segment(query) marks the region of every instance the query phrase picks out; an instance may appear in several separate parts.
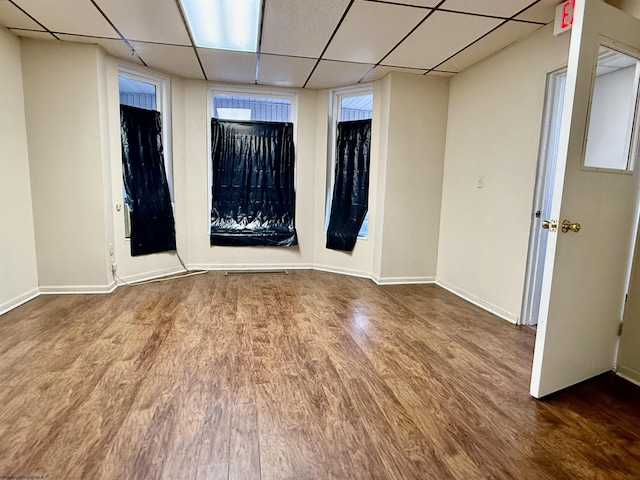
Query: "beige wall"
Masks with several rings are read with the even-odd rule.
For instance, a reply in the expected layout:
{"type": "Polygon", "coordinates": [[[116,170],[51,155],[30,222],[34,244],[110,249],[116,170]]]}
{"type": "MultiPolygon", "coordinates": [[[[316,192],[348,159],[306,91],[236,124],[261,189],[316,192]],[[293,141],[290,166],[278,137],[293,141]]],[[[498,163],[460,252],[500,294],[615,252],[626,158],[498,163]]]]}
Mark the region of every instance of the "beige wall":
{"type": "Polygon", "coordinates": [[[604,0],[609,4],[635,17],[640,18],[640,0],[604,0]]]}
{"type": "MultiPolygon", "coordinates": [[[[290,248],[210,247],[207,225],[209,214],[208,185],[208,119],[206,82],[172,78],[172,144],[178,250],[190,268],[319,268],[370,277],[382,282],[431,280],[435,275],[448,80],[393,75],[375,84],[370,197],[370,232],[368,240],[359,240],[353,253],[336,252],[325,248],[324,219],[325,214],[329,91],[298,90],[296,177],[296,225],[300,246],[290,248]],[[406,204],[420,206],[421,222],[417,223],[413,211],[401,207],[406,204]]],[[[23,50],[27,83],[27,120],[32,150],[31,164],[38,172],[33,179],[37,246],[42,255],[38,265],[42,284],[47,289],[78,287],[95,290],[111,281],[110,263],[117,263],[119,276],[130,281],[180,269],[177,259],[172,252],[132,258],[124,236],[123,213],[115,207],[122,204],[122,170],[119,132],[118,63],[94,46],[25,40],[23,50]],[[115,255],[109,254],[109,244],[114,243],[115,255]],[[47,114],[59,111],[59,118],[47,114]]]]}
{"type": "MultiPolygon", "coordinates": [[[[546,72],[564,64],[569,36],[553,38],[548,27],[528,39],[461,74],[451,81],[444,79],[392,74],[375,83],[370,194],[370,238],[359,241],[351,255],[325,249],[324,218],[326,195],[327,145],[329,91],[299,91],[297,133],[297,225],[300,247],[291,248],[209,247],[207,82],[171,78],[175,208],[179,250],[186,263],[192,268],[321,268],[372,277],[381,282],[438,280],[445,286],[513,320],[520,307],[546,72]],[[476,189],[476,177],[485,176],[485,188],[476,189]],[[501,228],[496,220],[504,219],[509,224],[501,228]]],[[[179,267],[173,253],[131,259],[122,226],[122,215],[114,206],[122,203],[117,80],[117,62],[92,46],[24,39],[22,51],[31,166],[38,266],[42,287],[99,289],[110,285],[109,263],[116,260],[123,278],[141,278],[179,267]],[[108,243],[115,242],[116,256],[109,257],[108,243]]]]}
{"type": "Polygon", "coordinates": [[[105,178],[106,146],[103,142],[106,119],[100,112],[101,100],[105,86],[100,76],[104,72],[106,59],[103,53],[95,46],[28,39],[22,39],[22,57],[26,116],[39,283],[42,291],[106,291],[111,287],[107,240],[109,236],[104,204],[109,180],[105,178]]]}
{"type": "Polygon", "coordinates": [[[374,83],[374,106],[378,106],[379,116],[379,123],[372,124],[372,132],[377,134],[377,141],[373,144],[377,147],[375,156],[377,168],[372,168],[370,183],[375,186],[377,193],[376,198],[371,201],[379,214],[375,215],[374,223],[370,225],[369,230],[374,232],[373,257],[372,275],[379,280],[382,276],[382,253],[384,238],[384,222],[382,217],[384,210],[386,186],[386,170],[388,155],[389,133],[389,122],[391,95],[391,75],[387,75],[380,81],[374,83]]]}
{"type": "Polygon", "coordinates": [[[380,283],[435,281],[440,218],[443,170],[449,94],[449,79],[392,73],[390,79],[387,143],[383,211],[377,215],[382,224],[382,239],[380,255],[375,258],[380,264],[380,283]]]}
{"type": "Polygon", "coordinates": [[[369,231],[367,239],[358,239],[352,252],[341,252],[327,249],[324,231],[328,153],[327,149],[329,92],[319,92],[317,110],[317,143],[314,266],[323,269],[371,277],[377,282],[384,283],[434,281],[436,273],[436,267],[442,178],[448,97],[448,80],[393,73],[374,83],[369,200],[369,231]]]}
{"type": "Polygon", "coordinates": [[[632,275],[631,282],[628,293],[628,298],[625,308],[623,322],[623,329],[620,341],[619,351],[616,368],[618,373],[624,377],[640,385],[640,349],[638,346],[640,339],[640,236],[636,240],[635,253],[632,268],[632,275]]]}
{"type": "Polygon", "coordinates": [[[437,276],[440,284],[512,321],[516,321],[520,313],[523,290],[544,96],[546,73],[567,64],[569,35],[552,36],[552,24],[512,47],[453,78],[450,91],[437,276]],[[484,188],[477,188],[477,179],[484,176],[484,188]]]}
{"type": "Polygon", "coordinates": [[[208,83],[201,81],[184,80],[183,105],[176,105],[176,114],[183,118],[184,128],[176,123],[175,138],[185,146],[184,163],[174,162],[174,171],[185,178],[185,190],[180,194],[180,189],[176,189],[176,202],[186,202],[186,261],[191,267],[220,269],[231,268],[307,268],[311,266],[313,256],[314,198],[316,139],[316,92],[299,90],[298,94],[296,160],[296,227],[299,245],[295,247],[230,247],[210,246],[208,223],[210,208],[208,197],[208,178],[209,174],[207,89],[208,83]],[[180,139],[179,131],[184,131],[184,140],[180,139]]]}
{"type": "Polygon", "coordinates": [[[0,313],[24,301],[38,293],[38,284],[36,260],[27,141],[25,122],[23,87],[19,40],[5,29],[0,27],[0,230],[0,313]]]}

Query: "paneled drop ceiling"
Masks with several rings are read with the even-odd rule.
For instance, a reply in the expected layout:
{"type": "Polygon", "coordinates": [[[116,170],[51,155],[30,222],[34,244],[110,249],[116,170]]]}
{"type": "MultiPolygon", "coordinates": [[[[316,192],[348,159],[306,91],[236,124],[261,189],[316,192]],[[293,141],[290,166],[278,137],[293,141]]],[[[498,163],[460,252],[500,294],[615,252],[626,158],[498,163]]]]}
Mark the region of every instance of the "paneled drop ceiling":
{"type": "Polygon", "coordinates": [[[0,23],[19,36],[60,41],[98,44],[111,55],[161,71],[186,78],[235,83],[314,88],[328,88],[378,79],[392,71],[421,75],[452,76],[524,37],[553,20],[555,7],[559,0],[263,0],[258,53],[253,53],[197,48],[193,43],[178,0],[0,0],[0,23]]]}

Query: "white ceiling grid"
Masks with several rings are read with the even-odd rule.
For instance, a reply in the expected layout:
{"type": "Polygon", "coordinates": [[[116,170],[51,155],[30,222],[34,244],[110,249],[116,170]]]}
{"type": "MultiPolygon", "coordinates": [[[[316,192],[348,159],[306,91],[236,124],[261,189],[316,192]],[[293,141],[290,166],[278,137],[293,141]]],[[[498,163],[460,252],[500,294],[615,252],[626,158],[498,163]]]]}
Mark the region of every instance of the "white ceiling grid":
{"type": "Polygon", "coordinates": [[[325,53],[324,58],[330,60],[336,60],[375,64],[427,15],[430,10],[368,1],[356,0],[349,11],[344,21],[334,36],[325,53]]]}
{"type": "Polygon", "coordinates": [[[411,35],[393,52],[384,60],[383,65],[431,69],[436,68],[439,64],[499,25],[502,21],[496,18],[467,15],[455,13],[436,11],[411,35]]]}
{"type": "Polygon", "coordinates": [[[100,0],[97,4],[125,38],[132,40],[179,45],[191,46],[188,33],[184,26],[178,7],[175,0],[122,0],[118,1],[100,0]]]}
{"type": "Polygon", "coordinates": [[[99,44],[112,55],[182,77],[235,83],[314,88],[329,88],[378,79],[392,71],[421,75],[451,76],[521,39],[552,20],[557,0],[264,0],[258,53],[249,53],[195,48],[177,0],[0,0],[0,23],[18,35],[61,41],[99,44]]]}

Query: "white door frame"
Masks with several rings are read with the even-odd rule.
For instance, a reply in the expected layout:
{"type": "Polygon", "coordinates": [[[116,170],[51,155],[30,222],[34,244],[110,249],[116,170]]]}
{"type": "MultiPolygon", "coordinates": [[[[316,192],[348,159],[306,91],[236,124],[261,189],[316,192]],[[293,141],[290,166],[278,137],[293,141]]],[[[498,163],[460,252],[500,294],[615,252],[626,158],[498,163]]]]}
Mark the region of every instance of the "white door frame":
{"type": "Polygon", "coordinates": [[[548,72],[545,93],[545,101],[541,131],[535,189],[530,232],[522,309],[518,323],[522,325],[536,325],[539,307],[540,292],[546,248],[546,237],[542,237],[542,220],[548,216],[553,192],[552,186],[556,171],[556,163],[558,147],[560,123],[566,78],[567,66],[548,72]]]}

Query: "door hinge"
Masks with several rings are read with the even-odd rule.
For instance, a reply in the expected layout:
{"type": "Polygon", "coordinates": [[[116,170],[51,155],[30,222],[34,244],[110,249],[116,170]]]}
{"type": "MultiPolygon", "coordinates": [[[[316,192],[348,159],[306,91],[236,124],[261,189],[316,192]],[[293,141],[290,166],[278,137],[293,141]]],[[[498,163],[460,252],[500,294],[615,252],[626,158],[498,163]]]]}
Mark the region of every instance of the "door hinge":
{"type": "Polygon", "coordinates": [[[621,323],[619,325],[618,336],[621,336],[622,335],[623,327],[623,322],[619,322],[621,323]]]}
{"type": "Polygon", "coordinates": [[[542,229],[547,229],[551,232],[557,232],[558,224],[558,220],[543,220],[541,225],[542,229]]]}

